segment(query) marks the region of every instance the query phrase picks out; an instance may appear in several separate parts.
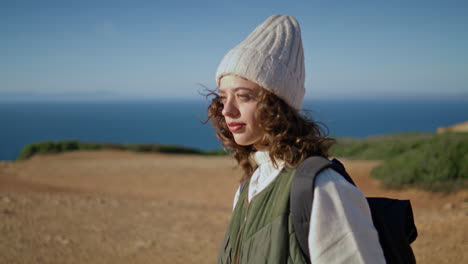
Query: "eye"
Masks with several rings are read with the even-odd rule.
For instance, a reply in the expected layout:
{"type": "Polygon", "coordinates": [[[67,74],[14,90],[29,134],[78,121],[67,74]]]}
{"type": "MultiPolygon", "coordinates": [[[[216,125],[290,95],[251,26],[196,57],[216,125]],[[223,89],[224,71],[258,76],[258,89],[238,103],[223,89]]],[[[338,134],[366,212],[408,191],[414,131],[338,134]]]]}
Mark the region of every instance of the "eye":
{"type": "Polygon", "coordinates": [[[251,96],[248,94],[240,94],[236,95],[239,96],[237,97],[244,101],[247,101],[251,99],[251,96]]]}

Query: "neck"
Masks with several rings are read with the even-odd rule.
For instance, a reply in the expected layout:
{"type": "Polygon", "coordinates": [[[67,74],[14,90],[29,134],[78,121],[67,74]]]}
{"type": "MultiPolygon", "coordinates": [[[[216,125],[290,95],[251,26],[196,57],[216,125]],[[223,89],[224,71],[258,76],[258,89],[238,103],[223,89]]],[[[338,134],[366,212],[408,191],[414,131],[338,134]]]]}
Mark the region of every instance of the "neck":
{"type": "Polygon", "coordinates": [[[253,145],[256,150],[261,151],[269,151],[269,146],[265,144],[255,144],[253,145]]]}

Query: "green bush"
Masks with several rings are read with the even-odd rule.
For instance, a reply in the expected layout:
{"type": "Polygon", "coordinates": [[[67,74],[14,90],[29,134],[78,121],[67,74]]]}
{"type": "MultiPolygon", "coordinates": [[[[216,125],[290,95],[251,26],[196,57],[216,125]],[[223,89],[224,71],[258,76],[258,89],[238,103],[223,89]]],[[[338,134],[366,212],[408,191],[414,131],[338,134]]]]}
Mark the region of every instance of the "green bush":
{"type": "Polygon", "coordinates": [[[214,149],[216,150],[204,151],[203,153],[204,155],[211,156],[225,156],[230,154],[230,152],[226,150],[220,149],[214,149]]]}
{"type": "Polygon", "coordinates": [[[37,153],[37,146],[33,144],[29,145],[28,145],[22,149],[20,153],[17,158],[17,160],[24,160],[29,158],[35,154],[37,153]]]}
{"type": "Polygon", "coordinates": [[[37,154],[54,153],[61,152],[62,150],[61,145],[55,143],[51,141],[44,141],[38,143],[26,146],[20,153],[18,157],[19,160],[24,159],[30,158],[32,156],[37,154]]]}
{"type": "Polygon", "coordinates": [[[49,153],[55,153],[79,150],[101,150],[105,149],[110,150],[124,150],[138,152],[150,152],[161,153],[182,154],[215,155],[220,155],[225,151],[219,150],[204,152],[197,149],[182,146],[172,145],[146,144],[125,144],[103,143],[96,143],[82,142],[75,140],[66,140],[57,142],[47,141],[31,144],[24,147],[16,159],[21,160],[27,159],[34,155],[49,153]]]}
{"type": "Polygon", "coordinates": [[[123,145],[123,147],[125,150],[137,152],[157,152],[158,148],[158,146],[157,145],[149,144],[127,144],[123,145]]]}
{"type": "Polygon", "coordinates": [[[410,149],[400,155],[394,156],[378,167],[374,168],[371,173],[372,177],[380,179],[385,186],[393,188],[398,188],[406,186],[415,186],[434,191],[449,191],[460,188],[465,188],[468,181],[468,134],[454,133],[449,133],[435,136],[424,142],[419,142],[416,147],[410,149]]]}
{"type": "Polygon", "coordinates": [[[102,149],[104,144],[97,143],[93,143],[83,142],[77,141],[77,144],[78,150],[98,150],[102,149]]]}
{"type": "Polygon", "coordinates": [[[345,157],[351,159],[360,159],[383,160],[395,157],[407,151],[418,148],[422,144],[429,139],[435,136],[435,134],[414,132],[410,132],[408,133],[400,133],[378,136],[369,137],[364,139],[342,138],[337,138],[337,143],[331,148],[330,153],[334,156],[345,157]]]}
{"type": "Polygon", "coordinates": [[[57,145],[58,145],[60,150],[63,151],[71,151],[78,150],[79,148],[79,142],[75,140],[66,140],[64,141],[58,142],[57,145]]]}
{"type": "Polygon", "coordinates": [[[173,145],[160,145],[159,148],[159,152],[163,153],[182,154],[201,154],[203,153],[199,150],[191,148],[181,146],[173,145]]]}

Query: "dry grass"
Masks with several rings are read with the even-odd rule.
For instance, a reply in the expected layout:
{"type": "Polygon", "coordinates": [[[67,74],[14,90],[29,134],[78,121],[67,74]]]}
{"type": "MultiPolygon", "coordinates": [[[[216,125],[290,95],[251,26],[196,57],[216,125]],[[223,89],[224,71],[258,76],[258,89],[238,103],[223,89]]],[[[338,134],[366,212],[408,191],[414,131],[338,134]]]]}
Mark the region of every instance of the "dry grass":
{"type": "MultiPolygon", "coordinates": [[[[217,249],[231,212],[232,200],[238,181],[234,163],[227,157],[208,157],[185,155],[140,154],[136,153],[101,151],[103,152],[78,152],[35,157],[24,162],[0,162],[0,263],[215,263],[217,249]]],[[[390,191],[380,188],[378,183],[368,177],[370,169],[379,162],[346,161],[349,172],[367,195],[411,199],[420,236],[413,245],[419,263],[463,263],[468,261],[467,247],[468,243],[468,191],[444,196],[417,190],[390,191]]]]}

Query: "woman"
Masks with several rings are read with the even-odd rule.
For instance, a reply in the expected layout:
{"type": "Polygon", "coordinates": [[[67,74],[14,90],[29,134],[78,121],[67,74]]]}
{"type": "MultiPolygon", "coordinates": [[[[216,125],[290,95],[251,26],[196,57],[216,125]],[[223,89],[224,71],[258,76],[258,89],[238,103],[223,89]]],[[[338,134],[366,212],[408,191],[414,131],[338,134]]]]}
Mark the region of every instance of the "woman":
{"type": "Polygon", "coordinates": [[[234,157],[243,171],[241,183],[235,195],[233,214],[218,256],[218,263],[385,263],[384,258],[364,195],[334,170],[326,169],[318,175],[315,185],[308,239],[310,260],[300,250],[291,222],[288,202],[291,183],[295,170],[307,157],[316,155],[327,157],[329,148],[335,141],[324,136],[316,123],[303,117],[299,114],[305,92],[304,85],[305,73],[301,31],[298,23],[292,16],[273,15],[260,25],[243,41],[225,55],[217,70],[216,79],[219,90],[208,109],[210,119],[217,130],[217,136],[225,147],[231,149],[234,157]]]}

